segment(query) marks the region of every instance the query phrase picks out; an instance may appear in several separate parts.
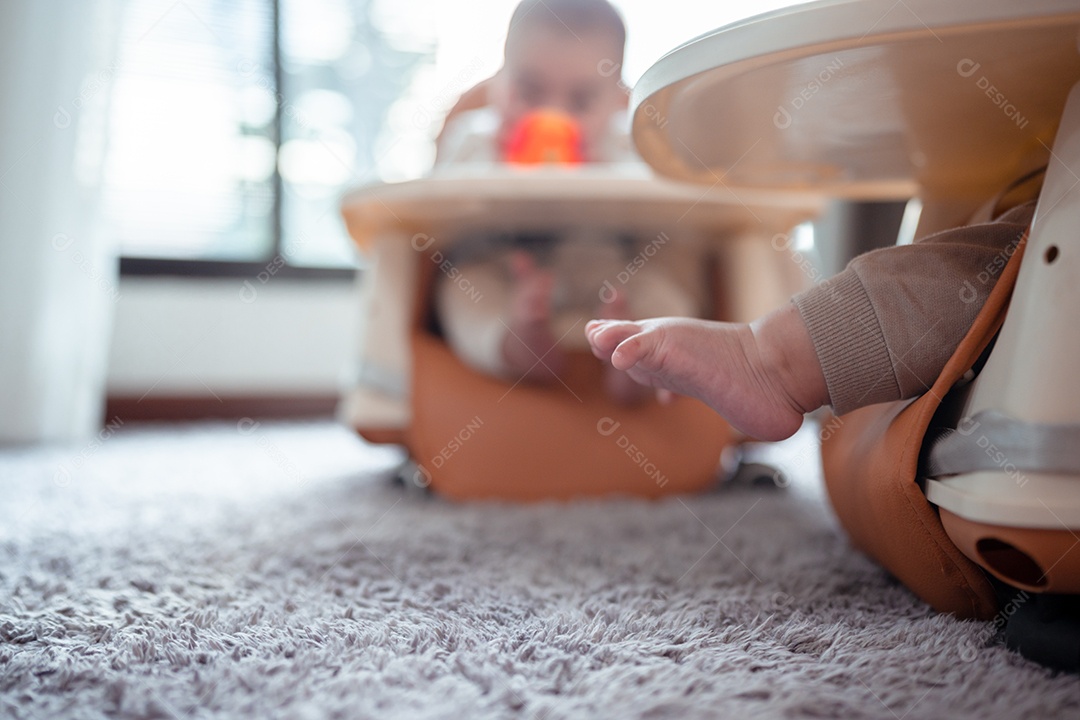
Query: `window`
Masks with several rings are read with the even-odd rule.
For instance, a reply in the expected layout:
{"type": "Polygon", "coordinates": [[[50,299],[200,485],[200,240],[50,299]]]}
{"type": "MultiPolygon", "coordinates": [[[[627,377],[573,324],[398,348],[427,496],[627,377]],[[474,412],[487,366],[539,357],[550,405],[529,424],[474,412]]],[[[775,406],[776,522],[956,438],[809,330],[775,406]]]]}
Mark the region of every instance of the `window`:
{"type": "MultiPolygon", "coordinates": [[[[462,92],[498,69],[506,28],[516,0],[129,0],[120,5],[117,59],[90,81],[110,88],[100,128],[107,141],[102,181],[103,214],[107,229],[118,242],[124,273],[254,274],[272,264],[298,274],[350,274],[358,261],[337,215],[341,192],[353,184],[419,177],[431,164],[434,135],[446,110],[462,92]]],[[[659,5],[651,0],[614,0],[629,26],[624,78],[630,84],[662,53],[695,35],[748,15],[790,4],[794,0],[755,0],[735,5],[681,0],[659,5]]]]}
{"type": "Polygon", "coordinates": [[[281,261],[297,268],[351,268],[357,263],[337,213],[341,191],[348,186],[380,179],[376,152],[385,142],[386,118],[418,67],[433,54],[430,47],[397,48],[377,24],[372,0],[130,0],[123,9],[116,63],[109,69],[112,88],[102,188],[104,221],[119,245],[125,271],[249,272],[252,266],[281,261]]]}

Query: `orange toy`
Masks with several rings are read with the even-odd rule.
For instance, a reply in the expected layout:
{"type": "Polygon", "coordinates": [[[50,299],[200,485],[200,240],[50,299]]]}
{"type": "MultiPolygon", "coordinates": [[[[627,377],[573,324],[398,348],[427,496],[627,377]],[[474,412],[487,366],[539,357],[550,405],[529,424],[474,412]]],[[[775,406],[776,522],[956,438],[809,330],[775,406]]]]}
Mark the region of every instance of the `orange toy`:
{"type": "Polygon", "coordinates": [[[527,114],[516,123],[509,134],[505,150],[505,160],[510,163],[529,164],[557,163],[562,164],[577,164],[583,162],[581,147],[581,131],[573,117],[556,110],[539,110],[527,114]]]}

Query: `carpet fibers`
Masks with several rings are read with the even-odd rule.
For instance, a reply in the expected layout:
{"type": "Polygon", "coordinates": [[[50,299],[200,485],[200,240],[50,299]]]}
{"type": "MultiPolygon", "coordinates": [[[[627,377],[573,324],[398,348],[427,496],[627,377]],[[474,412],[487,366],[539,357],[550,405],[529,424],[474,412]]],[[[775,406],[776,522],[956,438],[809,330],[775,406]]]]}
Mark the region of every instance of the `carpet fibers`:
{"type": "Polygon", "coordinates": [[[786,489],[727,488],[709,495],[650,502],[626,499],[513,506],[495,503],[453,504],[390,486],[386,476],[400,459],[395,450],[369,447],[332,424],[220,424],[119,428],[80,448],[11,449],[0,452],[0,717],[571,718],[839,717],[850,718],[1080,718],[1080,679],[1053,674],[1003,648],[992,623],[963,622],[936,614],[853,549],[838,529],[821,492],[812,430],[779,448],[774,461],[787,467],[794,482],[786,489]]]}

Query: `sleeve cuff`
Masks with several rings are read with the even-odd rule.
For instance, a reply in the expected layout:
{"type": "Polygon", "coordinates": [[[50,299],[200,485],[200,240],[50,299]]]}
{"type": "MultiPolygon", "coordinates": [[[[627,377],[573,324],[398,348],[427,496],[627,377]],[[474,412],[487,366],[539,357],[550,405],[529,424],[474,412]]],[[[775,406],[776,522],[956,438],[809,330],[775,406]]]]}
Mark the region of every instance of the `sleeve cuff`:
{"type": "Polygon", "coordinates": [[[869,404],[901,399],[900,389],[877,314],[858,275],[850,268],[830,279],[792,298],[808,330],[824,375],[833,410],[839,415],[869,404]]]}

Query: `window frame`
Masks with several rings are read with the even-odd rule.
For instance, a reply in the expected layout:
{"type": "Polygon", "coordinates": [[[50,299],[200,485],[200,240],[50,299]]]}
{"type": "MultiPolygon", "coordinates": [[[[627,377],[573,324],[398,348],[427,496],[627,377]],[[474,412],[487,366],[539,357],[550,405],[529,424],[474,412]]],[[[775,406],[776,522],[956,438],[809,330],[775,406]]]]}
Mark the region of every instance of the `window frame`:
{"type": "MultiPolygon", "coordinates": [[[[275,103],[272,131],[275,148],[275,160],[272,178],[273,202],[271,229],[271,246],[267,255],[257,260],[233,260],[159,257],[121,254],[119,258],[119,276],[149,277],[158,276],[173,276],[197,278],[252,277],[273,268],[273,276],[291,279],[340,281],[354,279],[359,268],[290,264],[283,252],[282,201],[284,186],[277,159],[283,135],[282,103],[275,103]]],[[[275,92],[283,97],[284,75],[282,68],[280,0],[266,0],[270,5],[272,29],[271,54],[275,92]]]]}
{"type": "Polygon", "coordinates": [[[269,271],[274,277],[307,280],[346,280],[354,278],[360,270],[356,268],[278,264],[274,261],[281,255],[276,254],[263,261],[206,260],[181,258],[158,258],[135,256],[121,256],[119,260],[119,272],[121,276],[149,277],[156,276],[175,276],[201,278],[250,278],[269,271]]]}

